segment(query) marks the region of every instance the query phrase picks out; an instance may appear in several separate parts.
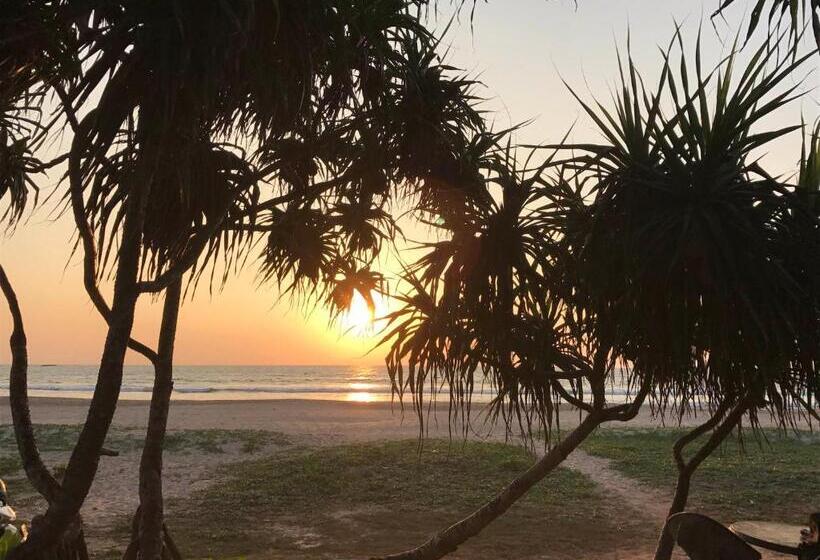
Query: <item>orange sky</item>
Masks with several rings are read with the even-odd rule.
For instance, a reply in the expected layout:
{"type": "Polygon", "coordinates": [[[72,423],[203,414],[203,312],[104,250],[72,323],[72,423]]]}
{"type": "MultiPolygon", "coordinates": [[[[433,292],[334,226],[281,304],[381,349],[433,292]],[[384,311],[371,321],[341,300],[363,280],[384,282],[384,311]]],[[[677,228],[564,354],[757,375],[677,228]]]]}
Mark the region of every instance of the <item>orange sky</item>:
{"type": "MultiPolygon", "coordinates": [[[[474,35],[469,32],[469,22],[463,21],[452,35],[451,61],[473,73],[485,84],[486,108],[493,111],[496,128],[535,119],[517,138],[522,143],[555,142],[580,116],[579,108],[560,81],[561,75],[583,94],[592,91],[605,102],[616,75],[614,44],[622,39],[629,24],[635,58],[650,78],[659,65],[656,45],[668,43],[674,20],[684,22],[688,37],[693,39],[702,14],[710,14],[718,0],[684,2],[668,0],[579,0],[577,9],[571,0],[491,0],[489,4],[478,3],[474,35]]],[[[347,364],[373,365],[382,363],[382,352],[366,355],[374,339],[344,335],[339,328],[328,328],[326,312],[319,310],[309,317],[284,302],[278,303],[274,287],[257,285],[252,267],[210,298],[205,290],[183,305],[177,341],[177,361],[181,364],[347,364]]],[[[70,220],[53,218],[54,201],[44,203],[14,235],[0,238],[0,258],[18,292],[27,325],[31,363],[93,363],[98,360],[104,336],[103,324],[82,290],[79,260],[69,261],[72,231],[70,220]]],[[[750,2],[742,2],[728,15],[729,25],[718,24],[718,35],[707,22],[704,31],[704,59],[717,61],[725,50],[720,38],[729,43],[750,2]]],[[[780,142],[764,160],[775,171],[790,171],[799,153],[799,134],[780,142]]],[[[808,123],[819,115],[816,90],[767,124],[774,127],[799,122],[801,110],[808,123]]],[[[138,310],[135,333],[153,344],[158,322],[158,309],[146,302],[138,310]]],[[[574,130],[574,139],[598,140],[592,125],[581,117],[574,130]]],[[[11,325],[4,306],[0,310],[0,338],[5,339],[11,325]]],[[[0,343],[0,363],[8,363],[8,346],[0,343]]],[[[808,79],[807,88],[818,88],[817,73],[808,79]]],[[[51,193],[56,177],[44,185],[44,194],[51,193]]],[[[143,363],[139,356],[131,356],[130,363],[143,363]]]]}

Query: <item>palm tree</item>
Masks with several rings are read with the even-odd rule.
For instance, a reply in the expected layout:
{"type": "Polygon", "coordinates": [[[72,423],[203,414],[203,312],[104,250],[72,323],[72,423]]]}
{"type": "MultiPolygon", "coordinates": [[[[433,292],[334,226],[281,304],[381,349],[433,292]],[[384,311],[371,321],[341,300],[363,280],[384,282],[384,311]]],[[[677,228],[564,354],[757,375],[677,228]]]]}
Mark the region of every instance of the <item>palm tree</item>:
{"type": "MultiPolygon", "coordinates": [[[[0,24],[3,36],[0,58],[0,201],[3,226],[10,230],[15,227],[29,206],[37,202],[39,192],[36,177],[59,165],[65,158],[59,157],[51,161],[41,161],[37,152],[45,143],[49,129],[48,122],[41,108],[47,93],[44,81],[58,80],[63,68],[79,62],[75,57],[59,55],[53,46],[73,41],[59,13],[43,3],[10,2],[4,6],[0,24]]],[[[9,398],[17,443],[24,469],[34,488],[47,500],[55,500],[62,489],[41,459],[37,446],[30,414],[27,384],[27,344],[22,312],[12,285],[4,270],[0,266],[0,287],[7,301],[13,322],[9,398]]]]}
{"type": "MultiPolygon", "coordinates": [[[[814,54],[776,62],[772,51],[763,46],[755,53],[736,84],[733,80],[734,54],[707,76],[702,73],[699,47],[696,52],[695,78],[690,86],[685,58],[681,58],[679,75],[669,74],[668,91],[674,111],[668,119],[656,105],[640,110],[639,78],[629,66],[634,93],[625,88],[615,117],[590,111],[612,144],[595,148],[577,164],[587,166],[596,174],[593,228],[587,232],[582,285],[609,332],[618,332],[617,351],[653,380],[653,398],[662,412],[669,405],[680,415],[688,407],[705,401],[714,413],[708,421],[680,439],[673,449],[680,476],[670,514],[684,510],[693,472],[747,414],[754,429],[758,409],[766,408],[786,426],[805,410],[796,396],[817,390],[817,293],[815,283],[818,223],[793,187],[773,178],[762,169],[751,153],[799,126],[761,132],[753,130],[759,121],[791,100],[797,86],[776,88],[814,54]],[[683,448],[711,430],[711,435],[690,459],[683,459],[683,448]],[[713,81],[714,99],[706,90],[713,81]]],[[[655,558],[667,560],[672,552],[672,537],[663,533],[655,558]]]]}
{"type": "MultiPolygon", "coordinates": [[[[101,449],[117,403],[126,348],[140,352],[155,365],[156,377],[140,479],[139,542],[129,552],[157,559],[162,553],[161,449],[169,403],[173,348],[183,275],[193,287],[200,281],[222,283],[262,240],[261,272],[287,290],[323,296],[332,305],[345,305],[355,288],[368,295],[380,276],[369,268],[382,246],[397,230],[386,209],[396,195],[435,196],[442,174],[453,172],[453,163],[438,156],[455,150],[484,125],[469,92],[472,83],[439,62],[436,39],[422,26],[419,13],[425,2],[320,2],[266,1],[206,2],[177,0],[158,4],[120,3],[17,2],[15,11],[3,14],[3,48],[21,50],[33,58],[31,82],[21,92],[48,91],[59,98],[59,115],[45,124],[46,131],[65,121],[74,133],[69,147],[59,158],[68,162],[66,202],[75,221],[82,250],[85,289],[109,327],[89,415],[67,467],[65,477],[26,546],[16,552],[22,557],[50,548],[76,516],[94,478],[101,449]],[[165,306],[157,351],[129,337],[139,295],[164,292],[165,306]],[[49,44],[23,49],[28,36],[16,36],[11,29],[40,29],[41,21],[51,22],[65,34],[39,33],[49,44]],[[115,279],[110,305],[97,286],[104,275],[115,279]]],[[[17,76],[24,63],[12,60],[3,76],[17,76]]],[[[22,206],[18,181],[13,188],[15,211],[22,206]]]]}
{"type": "Polygon", "coordinates": [[[595,427],[608,420],[629,420],[648,397],[661,415],[679,415],[704,402],[713,408],[713,418],[675,445],[682,474],[673,510],[684,505],[692,473],[747,413],[755,426],[756,411],[765,406],[786,424],[805,411],[799,396],[817,393],[817,294],[814,285],[819,224],[793,187],[769,176],[749,153],[800,126],[759,133],[751,129],[759,120],[792,100],[796,86],[778,89],[809,57],[775,62],[773,52],[760,48],[735,84],[733,55],[705,76],[698,46],[694,78],[684,57],[676,67],[667,53],[657,87],[650,91],[630,59],[623,64],[615,111],[578,100],[603,133],[607,143],[555,146],[566,158],[551,156],[531,169],[518,170],[510,150],[491,143],[478,160],[485,187],[468,196],[458,191],[445,208],[425,208],[444,235],[408,271],[404,307],[391,316],[389,366],[397,395],[411,394],[418,415],[423,421],[425,396],[447,386],[452,419],[468,418],[473,388],[488,379],[497,395],[491,406],[494,416],[529,431],[534,423],[548,435],[565,401],[588,414],[582,424],[486,505],[416,548],[386,558],[430,559],[443,557],[485,527],[563,460],[595,427]],[[637,392],[628,405],[607,405],[603,385],[618,376],[637,392]],[[686,464],[681,448],[711,429],[712,437],[686,464]]]}
{"type": "Polygon", "coordinates": [[[388,317],[390,326],[384,341],[391,344],[387,362],[395,392],[401,399],[410,394],[422,428],[428,409],[425,398],[445,387],[451,422],[469,426],[474,388],[489,383],[494,394],[489,417],[531,435],[540,427],[551,446],[541,459],[475,512],[435,535],[419,547],[384,557],[391,559],[435,559],[448,555],[502,514],[557,466],[603,422],[629,420],[637,414],[649,391],[649,385],[631,376],[629,364],[619,361],[610,342],[597,334],[598,317],[577,294],[577,265],[583,227],[591,218],[585,199],[588,183],[552,153],[536,164],[538,150],[518,164],[517,154],[502,134],[480,136],[468,146],[468,156],[459,158],[462,162],[475,162],[467,183],[453,182],[448,194],[418,208],[440,232],[440,241],[427,243],[427,252],[406,271],[407,294],[399,297],[404,306],[388,317]],[[582,423],[558,442],[552,441],[553,428],[559,422],[562,403],[568,403],[586,413],[582,423]],[[633,394],[626,403],[613,403],[606,397],[605,384],[615,373],[617,365],[623,367],[633,394]]]}

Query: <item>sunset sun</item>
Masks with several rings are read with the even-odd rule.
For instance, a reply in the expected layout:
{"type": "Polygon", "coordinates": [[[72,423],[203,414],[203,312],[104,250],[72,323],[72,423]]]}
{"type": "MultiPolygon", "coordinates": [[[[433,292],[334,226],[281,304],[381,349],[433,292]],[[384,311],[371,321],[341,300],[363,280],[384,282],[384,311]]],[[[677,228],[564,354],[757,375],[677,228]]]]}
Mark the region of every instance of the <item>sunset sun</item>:
{"type": "Polygon", "coordinates": [[[371,297],[373,301],[373,309],[370,308],[366,299],[358,290],[354,290],[350,305],[347,310],[343,312],[341,319],[341,325],[344,332],[355,336],[370,336],[379,330],[380,319],[386,314],[387,308],[385,297],[375,292],[371,292],[371,297]]]}

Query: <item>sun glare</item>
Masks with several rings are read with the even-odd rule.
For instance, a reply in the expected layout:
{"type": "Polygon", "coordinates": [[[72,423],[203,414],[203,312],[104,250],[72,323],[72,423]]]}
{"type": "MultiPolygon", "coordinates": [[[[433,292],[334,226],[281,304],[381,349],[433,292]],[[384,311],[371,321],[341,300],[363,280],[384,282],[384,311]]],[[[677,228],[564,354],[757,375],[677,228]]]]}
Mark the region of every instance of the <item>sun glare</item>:
{"type": "Polygon", "coordinates": [[[342,315],[341,320],[341,324],[343,331],[347,334],[351,334],[357,336],[370,336],[379,331],[379,320],[387,313],[387,307],[385,298],[376,292],[372,292],[372,297],[374,304],[374,309],[370,309],[366,300],[360,292],[354,291],[350,306],[342,315]]]}
{"type": "Polygon", "coordinates": [[[356,392],[352,393],[347,393],[346,400],[350,402],[355,402],[364,403],[375,402],[376,398],[373,394],[365,392],[356,392]]]}

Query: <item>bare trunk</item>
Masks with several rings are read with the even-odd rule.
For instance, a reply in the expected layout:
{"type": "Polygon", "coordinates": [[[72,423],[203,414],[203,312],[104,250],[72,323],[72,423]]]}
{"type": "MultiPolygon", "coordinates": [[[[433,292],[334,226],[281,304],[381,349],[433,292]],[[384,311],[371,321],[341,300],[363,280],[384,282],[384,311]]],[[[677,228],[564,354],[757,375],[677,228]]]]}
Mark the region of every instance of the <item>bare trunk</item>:
{"type": "Polygon", "coordinates": [[[171,396],[173,389],[173,355],[181,293],[181,280],[178,279],[167,288],[158,344],[158,360],[155,366],[155,377],[146,437],[140,465],[140,507],[137,514],[139,526],[138,534],[140,558],[144,560],[158,560],[162,557],[163,547],[163,527],[164,523],[162,477],[163,446],[166,430],[171,396]]]}
{"type": "Polygon", "coordinates": [[[27,371],[28,365],[27,344],[22,315],[16,295],[2,266],[0,266],[0,285],[8,304],[12,316],[13,326],[10,343],[12,361],[10,370],[9,389],[9,399],[17,447],[28,479],[34,488],[51,504],[62,490],[43,462],[38,450],[30,414],[30,409],[27,388],[27,371]]]}
{"type": "Polygon", "coordinates": [[[137,284],[142,223],[142,212],[140,195],[130,199],[124,223],[115,283],[112,309],[108,319],[108,331],[101,359],[97,381],[86,420],[70,459],[64,477],[62,493],[49,507],[37,526],[33,527],[29,540],[19,548],[23,557],[50,548],[58,543],[63,533],[76,518],[89,491],[97,471],[102,448],[115,412],[121,387],[125,354],[129,344],[138,294],[137,284]]]}
{"type": "MultiPolygon", "coordinates": [[[[699,466],[725,439],[738,424],[751,405],[751,399],[745,398],[740,400],[726,416],[728,406],[722,405],[708,421],[689,432],[676,441],[673,451],[679,474],[677,481],[675,494],[669,510],[668,517],[685,510],[688,500],[692,477],[699,466]],[[687,462],[683,457],[683,450],[689,443],[710,430],[713,430],[711,436],[687,462]]],[[[660,536],[655,555],[655,560],[670,560],[674,547],[674,540],[664,526],[660,536]]]]}
{"type": "MultiPolygon", "coordinates": [[[[645,380],[632,403],[622,404],[606,409],[604,395],[599,391],[593,408],[579,426],[521,475],[513,481],[491,500],[470,515],[446,529],[438,533],[421,546],[401,553],[378,557],[371,560],[437,560],[453,552],[466,541],[477,534],[505,512],[534,486],[562,463],[572,451],[578,447],[599,425],[611,421],[629,421],[637,415],[649,391],[649,382],[645,380]]],[[[596,373],[592,379],[593,386],[600,385],[603,381],[607,365],[608,352],[602,348],[596,351],[593,368],[596,373]]]]}
{"type": "Polygon", "coordinates": [[[381,560],[436,560],[456,550],[459,546],[478,533],[509,509],[515,502],[564,461],[568,455],[594,431],[606,419],[605,415],[596,412],[587,416],[580,425],[556,446],[547,453],[530,468],[506,487],[494,498],[467,517],[434,536],[420,547],[400,553],[382,557],[381,560]]]}

